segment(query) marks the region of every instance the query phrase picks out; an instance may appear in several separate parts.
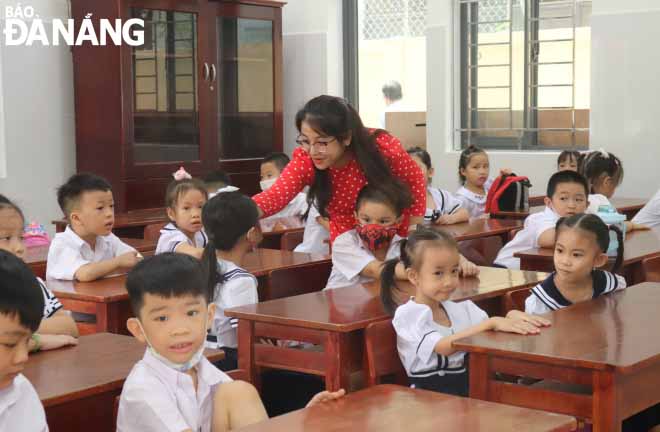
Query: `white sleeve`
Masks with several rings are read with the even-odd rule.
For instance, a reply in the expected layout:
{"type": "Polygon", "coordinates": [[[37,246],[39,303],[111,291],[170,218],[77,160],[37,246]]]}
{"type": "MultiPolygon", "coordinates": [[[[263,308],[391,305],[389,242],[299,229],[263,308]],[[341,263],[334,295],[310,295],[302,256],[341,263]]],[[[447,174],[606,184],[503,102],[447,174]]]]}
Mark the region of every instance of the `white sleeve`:
{"type": "Polygon", "coordinates": [[[175,249],[182,243],[188,243],[188,238],[181,231],[177,230],[172,230],[170,231],[161,231],[158,241],[155,254],[159,254],[167,252],[175,252],[175,249]]]}
{"type": "Polygon", "coordinates": [[[132,252],[136,252],[136,250],[132,247],[122,241],[114,234],[110,234],[110,238],[112,243],[113,256],[116,257],[125,253],[132,252]]]}
{"type": "Polygon", "coordinates": [[[74,280],[75,274],[79,268],[92,262],[84,259],[81,254],[80,251],[55,238],[51,244],[48,252],[47,265],[47,278],[66,280],[74,280]]]}
{"type": "Polygon", "coordinates": [[[604,195],[600,194],[590,194],[588,198],[589,202],[589,205],[585,213],[593,214],[597,213],[600,206],[611,206],[610,201],[604,195]]]}
{"type": "Polygon", "coordinates": [[[443,207],[444,214],[453,214],[463,207],[462,202],[458,198],[448,191],[440,189],[439,188],[439,192],[443,195],[444,201],[444,209],[443,207]]]}
{"type": "Polygon", "coordinates": [[[489,318],[487,313],[479,307],[473,302],[469,300],[465,300],[463,303],[465,306],[469,319],[470,325],[475,325],[481,323],[489,318]]]}
{"type": "Polygon", "coordinates": [[[292,202],[292,206],[291,213],[292,216],[302,216],[306,212],[308,207],[307,200],[307,194],[301,192],[296,196],[292,202]]]}
{"type": "Polygon", "coordinates": [[[356,242],[356,235],[354,231],[349,231],[336,238],[332,248],[332,261],[333,267],[342,274],[347,280],[351,280],[360,274],[367,265],[376,259],[371,253],[356,242]]]}
{"type": "Polygon", "coordinates": [[[426,308],[422,312],[420,308],[414,308],[415,315],[406,313],[402,314],[396,314],[392,322],[398,337],[401,340],[402,344],[415,352],[415,356],[425,365],[434,362],[434,358],[439,355],[435,350],[435,345],[444,337],[433,325],[433,318],[431,308],[426,308]]]}
{"type": "Polygon", "coordinates": [[[192,428],[186,422],[179,410],[177,402],[168,391],[152,391],[159,386],[155,382],[154,385],[131,385],[127,390],[126,385],[120,399],[117,421],[117,432],[181,432],[192,428]]]}
{"type": "Polygon", "coordinates": [[[294,250],[294,252],[329,254],[329,244],[325,241],[329,239],[329,232],[315,220],[319,215],[318,211],[313,205],[310,209],[304,230],[303,241],[294,250]]]}
{"type": "Polygon", "coordinates": [[[44,319],[52,317],[57,311],[63,308],[63,306],[59,300],[55,295],[44,283],[41,279],[37,278],[37,282],[38,282],[42,290],[44,297],[44,310],[43,317],[44,319]]]}
{"type": "Polygon", "coordinates": [[[229,308],[258,303],[258,295],[257,286],[253,277],[247,275],[243,277],[237,277],[230,280],[221,285],[220,288],[223,292],[222,295],[225,308],[229,308]]]}
{"type": "Polygon", "coordinates": [[[660,226],[660,191],[658,191],[651,199],[637,214],[632,220],[632,222],[638,224],[642,224],[651,227],[660,226]]]}
{"type": "Polygon", "coordinates": [[[526,229],[534,230],[533,239],[534,239],[534,243],[532,247],[537,248],[539,247],[539,239],[547,230],[555,228],[557,221],[555,218],[544,217],[537,220],[535,220],[531,223],[534,225],[526,229]]]}
{"type": "Polygon", "coordinates": [[[530,314],[538,315],[539,314],[543,314],[551,311],[546,305],[537,298],[535,294],[530,294],[525,301],[525,313],[530,314]]]}

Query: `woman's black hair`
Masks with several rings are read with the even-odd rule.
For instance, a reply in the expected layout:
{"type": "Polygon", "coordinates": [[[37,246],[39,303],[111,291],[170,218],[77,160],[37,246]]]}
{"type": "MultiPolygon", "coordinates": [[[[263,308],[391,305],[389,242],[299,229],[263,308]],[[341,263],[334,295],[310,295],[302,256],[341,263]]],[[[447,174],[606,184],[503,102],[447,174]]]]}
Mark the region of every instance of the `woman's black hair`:
{"type": "Polygon", "coordinates": [[[393,195],[393,191],[384,189],[371,184],[366,184],[360,191],[356,199],[355,211],[358,211],[364,202],[370,202],[384,204],[391,208],[399,218],[406,207],[406,202],[399,196],[393,195]]]}
{"type": "MultiPolygon", "coordinates": [[[[379,150],[376,140],[378,136],[387,132],[379,129],[372,132],[364,126],[357,111],[342,98],[323,95],[311,99],[296,115],[296,127],[300,133],[303,121],[318,133],[326,136],[333,137],[340,141],[350,138],[351,142],[348,149],[352,151],[368,182],[372,184],[376,184],[385,189],[391,189],[394,195],[402,196],[406,208],[412,204],[413,198],[408,186],[392,175],[391,170],[379,150]]],[[[314,180],[307,195],[307,201],[310,206],[315,204],[321,216],[328,217],[326,209],[331,197],[331,184],[328,170],[320,170],[315,167],[314,180]]]]}
{"type": "Polygon", "coordinates": [[[482,149],[474,145],[470,145],[461,152],[459,160],[459,167],[458,171],[460,183],[463,185],[465,184],[466,178],[461,172],[462,169],[466,169],[472,157],[476,154],[482,153],[485,154],[486,152],[482,149]]]}
{"type": "Polygon", "coordinates": [[[577,166],[578,165],[579,167],[580,156],[580,152],[575,150],[563,150],[559,155],[557,161],[557,165],[561,164],[563,162],[569,160],[567,161],[575,160],[577,166]]]}
{"type": "Polygon", "coordinates": [[[246,235],[251,228],[257,226],[259,217],[257,205],[253,200],[239,191],[220,193],[207,202],[202,211],[202,220],[205,232],[209,240],[204,250],[202,260],[203,267],[208,277],[209,301],[212,301],[215,286],[222,275],[218,275],[217,266],[216,250],[227,251],[231,250],[242,236],[246,235]]]}
{"type": "Polygon", "coordinates": [[[420,147],[414,147],[407,150],[407,153],[413,157],[417,157],[422,161],[428,170],[432,170],[432,163],[431,158],[428,152],[424,149],[420,147]]]}
{"type": "Polygon", "coordinates": [[[613,178],[614,182],[618,185],[623,181],[624,173],[622,162],[614,154],[599,150],[587,154],[579,165],[579,172],[588,180],[590,187],[590,193],[593,193],[594,185],[600,178],[604,174],[613,178]]]}
{"type": "Polygon", "coordinates": [[[610,242],[610,231],[614,231],[617,237],[618,242],[617,257],[611,271],[616,272],[620,267],[623,261],[624,249],[623,233],[617,226],[605,224],[598,216],[591,214],[577,214],[569,217],[563,217],[558,220],[555,229],[555,241],[558,239],[560,231],[564,228],[570,228],[579,229],[593,234],[596,238],[597,244],[603,253],[607,253],[610,242]]]}
{"type": "Polygon", "coordinates": [[[393,315],[398,305],[393,292],[396,287],[395,268],[400,261],[406,269],[409,268],[419,269],[421,266],[421,259],[425,250],[428,245],[447,247],[454,249],[458,252],[458,246],[454,238],[449,234],[443,231],[437,231],[423,226],[419,226],[416,230],[410,234],[408,238],[400,241],[400,257],[386,261],[381,272],[381,282],[380,297],[383,305],[387,313],[393,315]]]}
{"type": "Polygon", "coordinates": [[[24,222],[25,222],[25,218],[23,213],[21,209],[13,202],[10,200],[5,196],[1,194],[0,195],[0,210],[7,209],[12,209],[16,211],[24,222]]]}

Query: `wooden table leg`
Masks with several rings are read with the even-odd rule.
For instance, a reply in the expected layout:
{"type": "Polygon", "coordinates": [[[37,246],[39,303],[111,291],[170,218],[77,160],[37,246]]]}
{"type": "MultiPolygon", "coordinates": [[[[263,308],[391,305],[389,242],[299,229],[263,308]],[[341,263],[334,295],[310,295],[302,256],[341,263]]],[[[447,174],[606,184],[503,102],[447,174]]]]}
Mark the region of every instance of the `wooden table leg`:
{"type": "Polygon", "coordinates": [[[96,303],[96,327],[98,332],[107,332],[117,334],[127,334],[126,321],[122,319],[122,315],[120,312],[120,302],[114,302],[110,303],[96,303]]]}
{"type": "Polygon", "coordinates": [[[491,373],[490,374],[488,358],[487,354],[473,353],[469,353],[469,394],[471,398],[484,400],[488,400],[490,382],[489,381],[491,373]]]}
{"type": "Polygon", "coordinates": [[[333,332],[327,332],[325,340],[326,368],[326,376],[325,374],[326,388],[329,391],[336,391],[342,388],[349,392],[350,382],[351,359],[349,351],[349,341],[348,334],[333,332]]]}
{"type": "Polygon", "coordinates": [[[246,372],[249,381],[257,387],[258,381],[256,374],[254,350],[254,322],[249,320],[239,319],[238,324],[238,368],[246,371],[246,372]]]}
{"type": "Polygon", "coordinates": [[[613,372],[609,371],[593,371],[593,432],[621,432],[621,419],[618,411],[616,378],[613,372]]]}

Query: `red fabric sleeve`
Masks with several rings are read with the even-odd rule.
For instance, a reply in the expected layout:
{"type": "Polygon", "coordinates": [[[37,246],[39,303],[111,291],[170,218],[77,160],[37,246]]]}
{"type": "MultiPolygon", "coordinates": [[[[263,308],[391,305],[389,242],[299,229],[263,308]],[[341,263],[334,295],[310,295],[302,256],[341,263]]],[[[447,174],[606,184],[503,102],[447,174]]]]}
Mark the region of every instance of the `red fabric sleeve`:
{"type": "Polygon", "coordinates": [[[251,197],[263,212],[263,217],[268,217],[280,211],[302,191],[305,186],[311,184],[314,176],[314,170],[313,163],[309,155],[302,148],[298,147],[293,151],[293,158],[287,165],[278,178],[274,185],[267,190],[251,197]]]}

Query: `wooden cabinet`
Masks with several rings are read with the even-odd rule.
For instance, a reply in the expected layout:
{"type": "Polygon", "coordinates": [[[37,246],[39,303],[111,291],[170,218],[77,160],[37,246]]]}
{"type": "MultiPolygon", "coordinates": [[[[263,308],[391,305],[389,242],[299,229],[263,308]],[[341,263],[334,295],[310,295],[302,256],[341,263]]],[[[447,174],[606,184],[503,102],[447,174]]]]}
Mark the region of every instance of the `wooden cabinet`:
{"type": "Polygon", "coordinates": [[[77,23],[89,14],[98,30],[100,19],[122,19],[139,18],[145,21],[144,44],[137,47],[126,45],[93,46],[89,44],[73,47],[76,123],[77,171],[94,172],[107,178],[112,184],[118,212],[163,206],[165,188],[180,165],[197,177],[220,167],[230,174],[233,183],[249,195],[258,191],[259,164],[262,157],[273,151],[283,151],[282,102],[282,58],[281,13],[283,2],[265,0],[237,1],[189,0],[72,0],[72,14],[77,23]]]}

